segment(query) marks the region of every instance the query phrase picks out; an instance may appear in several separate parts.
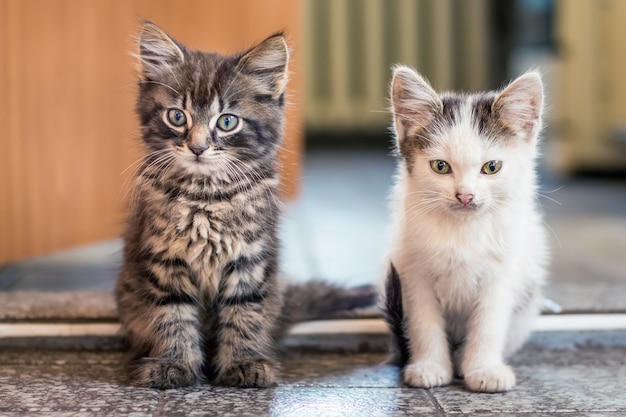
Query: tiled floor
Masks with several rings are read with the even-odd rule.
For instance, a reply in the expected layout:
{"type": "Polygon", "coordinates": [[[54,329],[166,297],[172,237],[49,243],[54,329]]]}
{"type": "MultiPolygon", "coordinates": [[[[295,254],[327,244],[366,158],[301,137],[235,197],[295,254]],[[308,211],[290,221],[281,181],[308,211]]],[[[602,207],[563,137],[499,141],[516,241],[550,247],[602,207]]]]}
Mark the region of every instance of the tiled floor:
{"type": "Polygon", "coordinates": [[[517,375],[517,385],[512,392],[497,394],[481,394],[466,392],[460,380],[451,386],[425,390],[407,388],[400,383],[399,368],[383,364],[386,355],[380,351],[316,352],[288,349],[282,356],[282,371],[278,387],[270,389],[238,389],[204,386],[164,391],[130,387],[124,382],[123,355],[120,351],[100,351],[24,350],[0,348],[0,416],[34,415],[47,417],[128,415],[137,416],[342,416],[450,416],[459,415],[508,416],[613,416],[626,415],[626,400],[623,389],[626,384],[626,332],[613,332],[610,338],[607,333],[583,334],[577,333],[539,334],[511,361],[517,375]]]}

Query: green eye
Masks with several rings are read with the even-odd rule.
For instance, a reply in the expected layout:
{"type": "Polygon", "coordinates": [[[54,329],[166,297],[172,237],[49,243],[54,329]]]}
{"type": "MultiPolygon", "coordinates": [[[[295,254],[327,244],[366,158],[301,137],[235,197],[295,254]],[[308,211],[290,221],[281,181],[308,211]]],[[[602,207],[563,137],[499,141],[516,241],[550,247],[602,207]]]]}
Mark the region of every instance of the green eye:
{"type": "Polygon", "coordinates": [[[183,110],[173,108],[168,110],[167,114],[167,118],[170,123],[174,126],[176,127],[180,127],[186,125],[187,121],[187,118],[183,110]]]}
{"type": "Polygon", "coordinates": [[[492,175],[500,171],[502,167],[502,161],[493,160],[495,161],[490,161],[484,164],[481,170],[481,172],[488,175],[492,175]]]}
{"type": "Polygon", "coordinates": [[[228,132],[233,130],[239,125],[239,120],[237,116],[230,114],[222,114],[217,120],[217,127],[224,132],[228,132]]]}
{"type": "Polygon", "coordinates": [[[452,172],[450,165],[446,162],[442,160],[432,160],[434,161],[430,161],[430,165],[433,171],[438,174],[448,174],[452,172]]]}

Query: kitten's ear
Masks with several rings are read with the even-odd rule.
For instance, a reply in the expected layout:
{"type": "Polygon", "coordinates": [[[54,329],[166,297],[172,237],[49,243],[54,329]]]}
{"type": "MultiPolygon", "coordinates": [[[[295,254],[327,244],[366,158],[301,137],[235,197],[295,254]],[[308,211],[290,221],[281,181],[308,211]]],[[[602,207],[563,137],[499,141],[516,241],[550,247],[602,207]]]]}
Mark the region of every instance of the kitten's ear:
{"type": "Polygon", "coordinates": [[[184,48],[152,22],[146,20],[142,22],[142,27],[139,36],[139,56],[143,75],[148,77],[157,76],[166,72],[170,72],[173,66],[184,62],[185,58],[183,50],[184,48]]]}
{"type": "Polygon", "coordinates": [[[520,133],[525,136],[526,140],[530,141],[534,140],[541,127],[541,120],[543,108],[543,84],[539,72],[533,71],[522,75],[515,80],[510,84],[501,92],[492,105],[492,112],[500,117],[503,122],[515,132],[520,133]]]}
{"type": "Polygon", "coordinates": [[[429,125],[438,113],[442,110],[443,106],[442,102],[437,94],[426,80],[414,70],[405,66],[396,66],[393,70],[393,77],[391,85],[391,100],[394,119],[394,124],[397,140],[400,141],[409,136],[412,136],[412,132],[419,130],[429,125]]]}
{"type": "Polygon", "coordinates": [[[243,72],[251,75],[257,78],[269,91],[273,98],[279,98],[284,92],[286,87],[288,75],[288,64],[290,53],[284,34],[280,32],[269,37],[249,50],[239,59],[238,68],[243,72]]]}

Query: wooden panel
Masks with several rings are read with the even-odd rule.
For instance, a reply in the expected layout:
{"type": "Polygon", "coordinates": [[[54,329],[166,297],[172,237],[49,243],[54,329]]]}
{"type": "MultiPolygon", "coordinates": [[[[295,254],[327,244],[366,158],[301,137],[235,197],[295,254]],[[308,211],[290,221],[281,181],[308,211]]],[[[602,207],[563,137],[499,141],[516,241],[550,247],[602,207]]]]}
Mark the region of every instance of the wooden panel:
{"type": "Polygon", "coordinates": [[[613,140],[615,134],[620,133],[622,144],[626,143],[626,76],[626,49],[623,42],[626,38],[626,25],[623,24],[626,17],[626,2],[622,1],[614,0],[605,6],[607,39],[606,43],[607,57],[607,99],[608,103],[607,116],[607,123],[609,126],[609,135],[613,140]]]}
{"type": "MultiPolygon", "coordinates": [[[[137,126],[133,110],[135,89],[135,62],[129,53],[135,50],[133,39],[142,18],[153,20],[173,36],[193,48],[231,52],[247,47],[281,28],[287,30],[293,47],[300,43],[299,24],[300,2],[287,0],[262,1],[242,0],[224,2],[216,0],[193,0],[182,2],[171,0],[0,0],[0,123],[3,127],[0,155],[0,264],[119,235],[122,228],[131,169],[126,169],[138,159],[137,126]]],[[[300,84],[299,51],[295,49],[286,142],[282,155],[285,193],[292,196],[296,191],[301,149],[301,112],[296,93],[300,84]]]]}
{"type": "Polygon", "coordinates": [[[560,49],[557,80],[558,93],[554,107],[558,122],[558,135],[552,141],[553,151],[550,160],[555,171],[566,175],[580,171],[605,172],[626,170],[626,154],[623,143],[626,132],[626,82],[623,75],[626,68],[626,50],[623,45],[626,28],[623,23],[626,18],[626,3],[622,0],[608,0],[600,3],[593,0],[581,0],[574,2],[560,0],[557,4],[557,33],[560,49]]]}

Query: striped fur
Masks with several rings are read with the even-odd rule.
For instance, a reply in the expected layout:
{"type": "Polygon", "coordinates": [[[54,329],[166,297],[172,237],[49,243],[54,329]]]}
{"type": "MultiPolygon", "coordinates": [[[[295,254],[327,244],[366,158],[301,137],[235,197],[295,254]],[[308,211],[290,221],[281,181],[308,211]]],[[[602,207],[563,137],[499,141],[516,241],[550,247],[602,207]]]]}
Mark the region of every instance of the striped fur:
{"type": "Polygon", "coordinates": [[[140,79],[136,110],[140,120],[142,137],[147,152],[135,180],[125,239],[124,265],[116,289],[118,312],[132,352],[131,379],[134,384],[164,389],[191,385],[206,381],[224,385],[246,387],[268,387],[275,383],[276,358],[275,351],[276,323],[281,310],[282,298],[277,279],[278,238],[277,229],[281,208],[278,198],[279,183],[276,168],[276,154],[282,140],[284,121],[284,100],[289,52],[283,34],[275,34],[244,53],[227,56],[190,50],[167,35],[153,23],[144,22],[139,39],[140,79]],[[236,116],[238,123],[231,121],[219,120],[222,115],[236,116]]]}
{"type": "Polygon", "coordinates": [[[403,368],[403,380],[410,386],[428,388],[450,383],[455,372],[464,377],[465,385],[472,391],[507,391],[515,385],[515,375],[505,361],[525,340],[539,306],[548,256],[547,239],[538,207],[535,167],[543,101],[542,83],[539,74],[532,72],[521,76],[502,91],[472,94],[452,93],[437,94],[426,81],[411,68],[395,67],[391,91],[397,151],[399,162],[396,183],[393,193],[393,242],[386,288],[386,317],[393,334],[395,359],[403,368]]]}

